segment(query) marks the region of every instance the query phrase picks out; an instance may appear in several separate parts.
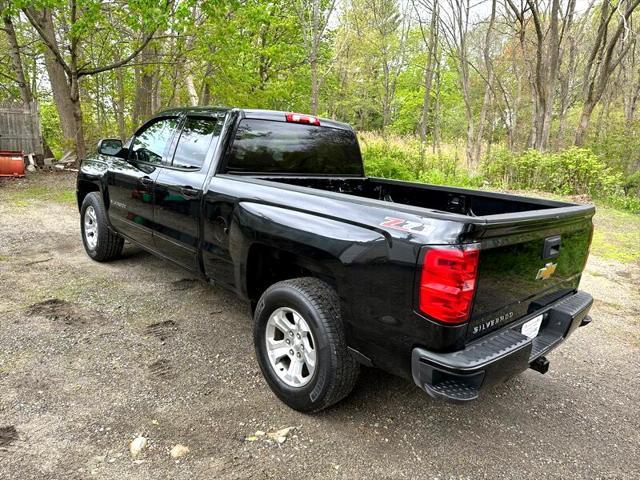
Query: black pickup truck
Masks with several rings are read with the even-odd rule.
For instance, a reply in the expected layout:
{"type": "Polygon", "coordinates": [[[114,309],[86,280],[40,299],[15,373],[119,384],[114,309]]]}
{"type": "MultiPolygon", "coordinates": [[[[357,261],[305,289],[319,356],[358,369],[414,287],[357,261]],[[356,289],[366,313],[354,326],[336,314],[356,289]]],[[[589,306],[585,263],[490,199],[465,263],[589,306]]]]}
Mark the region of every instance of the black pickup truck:
{"type": "Polygon", "coordinates": [[[591,242],[594,207],[518,196],[366,177],[355,132],[346,124],[313,116],[264,110],[202,108],[168,110],[147,121],[124,146],[120,140],[101,140],[97,153],[83,160],[76,183],[83,243],[90,258],[105,262],[120,255],[125,239],[177,264],[208,281],[229,288],[249,304],[254,317],[254,341],[257,359],[268,384],[279,398],[294,409],[309,412],[324,409],[350,394],[362,363],[411,379],[431,396],[459,402],[476,399],[480,389],[531,368],[544,373],[549,368],[545,355],[581,326],[588,325],[592,296],[577,290],[591,242]]]}

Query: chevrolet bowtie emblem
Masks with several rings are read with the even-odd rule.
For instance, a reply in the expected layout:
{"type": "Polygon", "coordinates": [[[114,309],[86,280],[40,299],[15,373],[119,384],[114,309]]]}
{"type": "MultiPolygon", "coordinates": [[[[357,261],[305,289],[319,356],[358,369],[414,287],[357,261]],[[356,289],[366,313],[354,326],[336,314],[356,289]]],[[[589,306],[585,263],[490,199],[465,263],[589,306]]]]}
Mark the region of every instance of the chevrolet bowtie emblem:
{"type": "Polygon", "coordinates": [[[544,267],[539,269],[536,276],[536,280],[545,280],[549,278],[553,275],[556,270],[557,266],[557,263],[547,263],[544,267]]]}

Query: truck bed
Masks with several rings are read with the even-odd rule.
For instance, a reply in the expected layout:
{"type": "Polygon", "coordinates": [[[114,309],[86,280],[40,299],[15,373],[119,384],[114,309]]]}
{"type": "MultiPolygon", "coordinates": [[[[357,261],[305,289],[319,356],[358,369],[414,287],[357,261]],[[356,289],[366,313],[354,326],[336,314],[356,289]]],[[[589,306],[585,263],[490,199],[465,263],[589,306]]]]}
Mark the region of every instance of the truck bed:
{"type": "Polygon", "coordinates": [[[438,186],[370,177],[335,177],[289,176],[280,175],[266,177],[260,175],[260,179],[356,196],[361,197],[434,210],[465,215],[471,217],[479,217],[575,206],[570,203],[524,197],[493,192],[485,192],[445,186],[438,186]]]}
{"type": "Polygon", "coordinates": [[[463,230],[474,233],[459,238],[459,242],[481,244],[477,291],[466,337],[474,339],[575,292],[585,265],[591,239],[593,206],[524,197],[513,195],[366,177],[259,176],[260,180],[322,190],[365,198],[375,203],[382,202],[394,203],[390,207],[399,213],[408,211],[419,216],[465,224],[463,230]],[[556,270],[549,279],[539,280],[540,271],[549,268],[556,270]]]}

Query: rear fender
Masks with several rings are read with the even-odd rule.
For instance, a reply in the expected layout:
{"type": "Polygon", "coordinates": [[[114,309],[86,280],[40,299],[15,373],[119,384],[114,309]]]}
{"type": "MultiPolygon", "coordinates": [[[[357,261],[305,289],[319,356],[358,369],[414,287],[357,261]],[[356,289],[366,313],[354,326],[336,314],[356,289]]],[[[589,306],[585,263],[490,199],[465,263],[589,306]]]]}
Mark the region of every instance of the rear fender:
{"type": "Polygon", "coordinates": [[[257,243],[293,254],[297,257],[308,260],[309,269],[334,278],[340,295],[343,299],[348,296],[347,279],[349,269],[358,266],[388,259],[388,245],[381,233],[336,219],[279,207],[251,202],[241,202],[235,212],[230,232],[230,255],[237,260],[235,270],[236,283],[241,289],[240,294],[247,299],[247,283],[248,257],[251,246],[257,243]]]}

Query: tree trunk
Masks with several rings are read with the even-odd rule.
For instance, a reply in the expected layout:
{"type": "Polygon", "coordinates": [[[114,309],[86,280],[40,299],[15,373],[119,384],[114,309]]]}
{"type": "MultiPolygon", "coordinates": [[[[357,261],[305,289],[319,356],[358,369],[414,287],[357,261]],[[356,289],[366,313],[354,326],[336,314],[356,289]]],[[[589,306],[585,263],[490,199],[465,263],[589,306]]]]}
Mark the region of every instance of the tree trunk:
{"type": "Polygon", "coordinates": [[[550,23],[548,50],[546,55],[547,61],[543,71],[545,78],[544,86],[543,90],[541,119],[542,123],[538,137],[537,148],[542,151],[546,151],[549,147],[549,143],[556,83],[558,72],[560,50],[559,27],[560,0],[553,0],[550,23]]]}
{"type": "Polygon", "coordinates": [[[434,126],[433,133],[432,152],[440,154],[440,128],[441,106],[441,74],[440,61],[441,60],[437,59],[436,64],[435,78],[436,84],[436,94],[434,110],[434,126]]]}
{"type": "Polygon", "coordinates": [[[313,115],[317,115],[318,109],[319,84],[318,73],[318,65],[317,56],[313,52],[310,60],[311,74],[311,83],[310,112],[313,115]]]}
{"type": "Polygon", "coordinates": [[[185,81],[187,88],[188,95],[190,104],[193,107],[198,106],[199,100],[197,91],[193,77],[190,73],[185,76],[185,81]]]}
{"type": "Polygon", "coordinates": [[[205,106],[209,105],[210,101],[211,94],[210,90],[209,79],[212,73],[213,67],[211,63],[208,63],[205,72],[199,97],[199,106],[205,106]]]}
{"type": "Polygon", "coordinates": [[[492,43],[492,35],[495,21],[496,5],[496,0],[492,0],[492,6],[491,13],[483,50],[483,56],[487,74],[484,97],[479,119],[478,124],[473,151],[473,157],[476,161],[480,159],[481,155],[484,132],[488,111],[492,102],[492,91],[494,79],[494,72],[492,62],[490,55],[490,47],[492,43]]]}
{"type": "Polygon", "coordinates": [[[311,91],[310,106],[312,115],[317,115],[319,100],[319,85],[318,62],[319,44],[321,39],[320,24],[320,0],[312,0],[311,11],[311,45],[309,58],[311,73],[311,91]]]}
{"type": "Polygon", "coordinates": [[[151,62],[154,56],[151,45],[147,45],[140,54],[140,62],[144,65],[136,71],[136,90],[134,103],[133,118],[136,129],[142,122],[147,120],[153,113],[152,102],[154,83],[154,76],[147,64],[151,62]]]}
{"type": "Polygon", "coordinates": [[[70,98],[73,108],[73,114],[76,126],[75,146],[76,148],[76,164],[78,165],[81,160],[86,156],[86,146],[84,142],[84,137],[83,120],[80,97],[79,80],[75,71],[74,71],[71,79],[70,98]]]}
{"type": "MultiPolygon", "coordinates": [[[[48,74],[54,100],[59,117],[65,145],[65,149],[75,148],[77,139],[78,127],[74,113],[75,108],[72,100],[71,90],[68,79],[63,66],[48,47],[44,52],[45,64],[48,74]]],[[[46,9],[42,12],[40,19],[44,33],[55,42],[55,33],[50,10],[46,9]]],[[[58,48],[57,43],[53,47],[58,48]]]]}
{"type": "Polygon", "coordinates": [[[431,100],[431,93],[434,74],[434,64],[436,59],[438,47],[438,1],[434,0],[432,15],[430,24],[428,56],[424,74],[424,85],[425,89],[423,99],[422,111],[420,125],[420,135],[422,147],[422,153],[424,153],[426,142],[428,118],[431,100]]]}
{"type": "Polygon", "coordinates": [[[25,106],[29,106],[33,99],[33,95],[30,87],[25,75],[21,57],[20,49],[12,20],[9,16],[4,16],[3,19],[5,31],[9,45],[9,54],[11,58],[12,65],[16,78],[20,92],[22,102],[25,106]]]}
{"type": "Polygon", "coordinates": [[[127,136],[126,131],[125,120],[124,116],[125,102],[124,79],[124,74],[122,69],[117,69],[115,73],[116,73],[116,78],[117,98],[115,111],[116,117],[116,121],[118,126],[118,130],[119,138],[124,142],[127,136]]]}
{"type": "Polygon", "coordinates": [[[584,144],[585,136],[589,126],[591,118],[592,113],[595,106],[595,102],[585,102],[581,114],[579,123],[576,129],[574,142],[576,146],[583,146],[584,144]]]}

